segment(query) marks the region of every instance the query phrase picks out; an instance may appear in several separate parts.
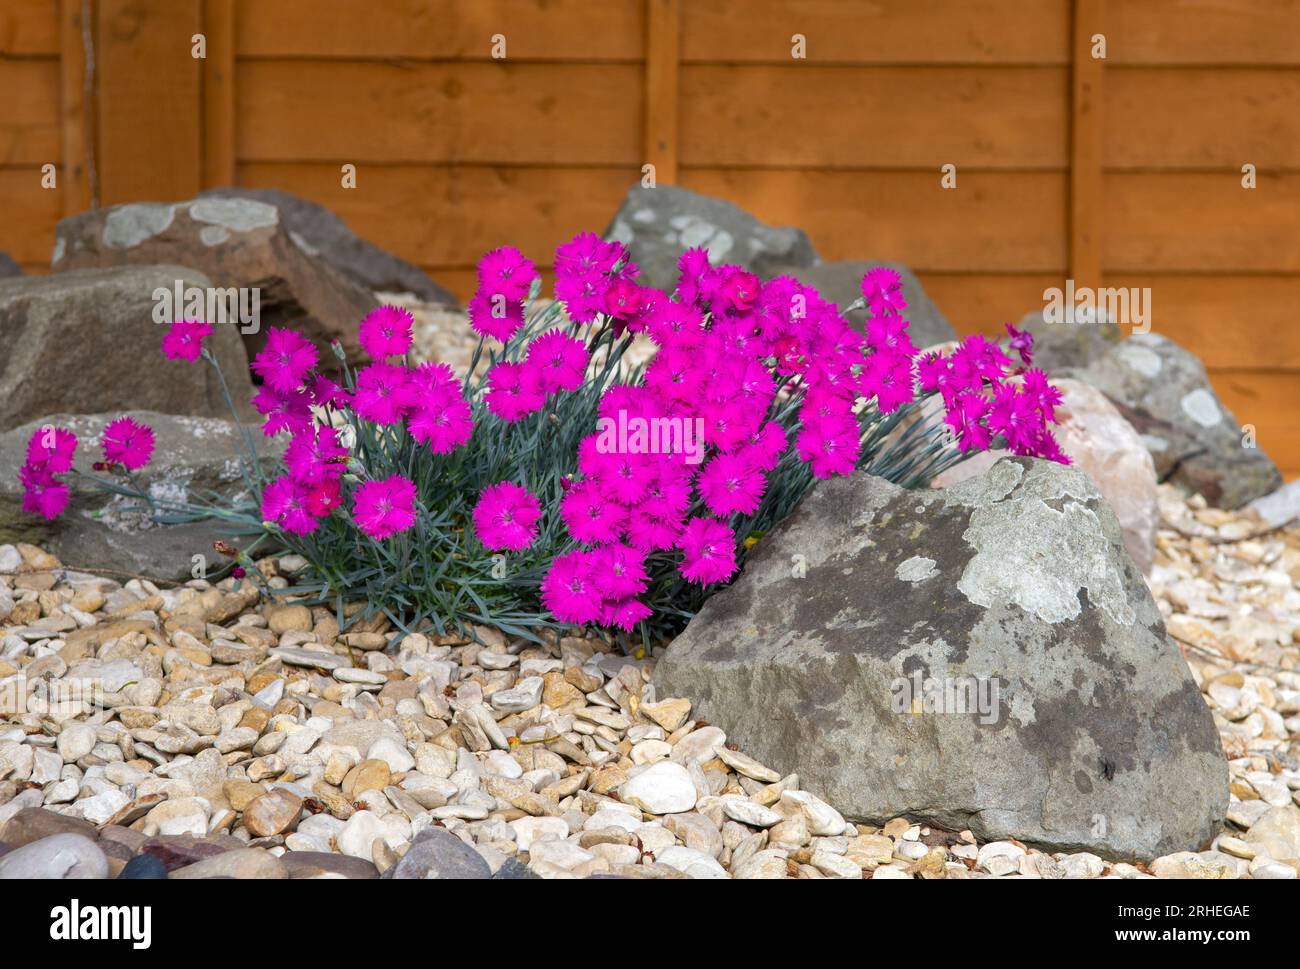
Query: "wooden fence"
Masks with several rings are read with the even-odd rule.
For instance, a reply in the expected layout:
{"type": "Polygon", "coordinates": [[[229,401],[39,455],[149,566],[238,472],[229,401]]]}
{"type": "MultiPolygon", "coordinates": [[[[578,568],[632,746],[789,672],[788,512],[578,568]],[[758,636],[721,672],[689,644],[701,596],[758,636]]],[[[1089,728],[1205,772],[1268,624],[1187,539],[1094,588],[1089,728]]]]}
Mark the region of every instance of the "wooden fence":
{"type": "Polygon", "coordinates": [[[329,206],[361,233],[417,264],[465,296],[478,253],[509,240],[543,261],[558,242],[580,228],[602,229],[645,163],[655,163],[659,178],[732,200],[771,223],[800,225],[825,259],[892,258],[909,263],[958,329],[990,331],[1042,305],[1044,288],[1064,283],[1150,288],[1154,325],[1204,358],[1219,393],[1292,477],[1300,466],[1300,0],[54,0],[0,0],[0,247],[34,272],[47,266],[56,219],[92,204],[188,197],[207,185],[283,187],[329,206]],[[41,188],[41,165],[57,165],[58,188],[41,188]],[[340,168],[356,165],[357,188],[342,187],[340,168]],[[944,165],[956,166],[956,189],[940,185],[944,165]],[[1243,166],[1253,166],[1258,187],[1243,188],[1243,166]],[[1105,58],[1094,57],[1095,34],[1105,36],[1105,58]],[[206,57],[192,56],[201,33],[206,57]]]}

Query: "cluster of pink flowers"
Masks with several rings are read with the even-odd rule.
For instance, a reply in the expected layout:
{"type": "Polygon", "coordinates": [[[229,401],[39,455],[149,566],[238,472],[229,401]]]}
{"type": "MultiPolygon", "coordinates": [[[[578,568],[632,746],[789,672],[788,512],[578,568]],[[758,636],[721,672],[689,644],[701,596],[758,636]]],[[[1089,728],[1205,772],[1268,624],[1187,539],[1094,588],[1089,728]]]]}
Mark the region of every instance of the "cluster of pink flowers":
{"type": "MultiPolygon", "coordinates": [[[[70,499],[70,486],[59,476],[71,471],[78,441],[73,431],[53,426],[39,428],[30,438],[23,467],[19,470],[19,478],[24,490],[22,505],[24,512],[53,520],[63,513],[70,499]]],[[[155,437],[153,429],[129,417],[122,417],[108,423],[100,436],[103,461],[95,462],[94,469],[100,471],[117,469],[137,470],[149,464],[155,445],[155,437]]]]}
{"type": "Polygon", "coordinates": [[[1032,361],[1032,336],[1007,324],[1011,348],[1017,352],[1024,366],[1015,369],[1012,359],[994,343],[978,335],[970,336],[948,354],[926,353],[918,363],[919,385],[925,393],[939,392],[945,407],[945,421],[961,450],[988,450],[999,436],[1013,454],[1041,457],[1064,464],[1071,463],[1047,425],[1055,421],[1055,407],[1061,403],[1061,392],[1049,382],[1044,371],[1027,367],[1032,361]]]}
{"type": "MultiPolygon", "coordinates": [[[[382,305],[362,320],[358,340],[372,361],[357,372],[353,394],[317,371],[318,353],[307,339],[292,331],[271,328],[266,345],[250,366],[264,381],[253,403],[266,417],[264,432],[269,436],[287,429],[293,435],[285,454],[286,472],[264,488],[262,517],[294,535],[312,534],[342,502],[339,483],[349,463],[349,453],[333,427],[316,423],[311,407],[329,410],[347,408],[366,421],[382,426],[403,424],[414,439],[426,445],[434,454],[445,454],[465,443],[473,432],[471,409],[450,366],[428,363],[409,369],[402,360],[412,344],[412,316],[403,309],[382,305]]],[[[397,476],[360,483],[352,494],[352,520],[363,533],[379,541],[410,528],[416,521],[416,486],[407,477],[397,476]]]]}

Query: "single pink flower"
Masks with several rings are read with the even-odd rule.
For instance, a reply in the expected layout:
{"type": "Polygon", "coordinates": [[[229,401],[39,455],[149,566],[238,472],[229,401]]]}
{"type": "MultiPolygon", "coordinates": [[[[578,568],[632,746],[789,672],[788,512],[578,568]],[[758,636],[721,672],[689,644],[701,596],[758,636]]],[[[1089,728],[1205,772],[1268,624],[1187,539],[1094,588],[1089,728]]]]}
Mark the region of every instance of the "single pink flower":
{"type": "Polygon", "coordinates": [[[487,294],[501,294],[510,302],[521,303],[525,300],[538,273],[533,263],[513,246],[503,246],[486,254],[478,264],[477,275],[480,291],[487,294]]]}
{"type": "Polygon", "coordinates": [[[402,366],[383,363],[373,363],[358,371],[354,404],[356,413],[367,420],[383,425],[394,424],[403,419],[408,403],[408,386],[409,372],[402,366]]]}
{"type": "Polygon", "coordinates": [[[49,465],[36,466],[26,465],[20,469],[18,476],[24,490],[22,501],[22,510],[28,514],[38,514],[49,520],[54,520],[66,509],[70,498],[70,488],[55,477],[49,465]]]}
{"type": "Polygon", "coordinates": [[[584,481],[569,489],[561,501],[561,515],[570,533],[576,541],[586,544],[601,544],[616,540],[625,526],[627,511],[609,496],[597,481],[584,481]]]}
{"type": "Polygon", "coordinates": [[[30,438],[27,450],[27,464],[32,467],[44,468],[53,473],[64,473],[71,469],[78,442],[75,434],[66,429],[48,425],[38,429],[30,438]]]}
{"type": "Polygon", "coordinates": [[[353,517],[360,530],[373,539],[380,540],[386,539],[413,526],[416,520],[415,502],[417,495],[417,489],[413,482],[404,477],[395,475],[383,480],[369,481],[358,486],[353,497],[353,517]]]}
{"type": "Polygon", "coordinates": [[[541,599],[544,606],[561,622],[579,624],[598,621],[602,616],[603,611],[602,600],[594,585],[591,553],[579,550],[556,557],[541,584],[541,599]]]}
{"type": "Polygon", "coordinates": [[[542,408],[545,402],[545,390],[539,368],[531,364],[503,361],[494,365],[488,375],[489,389],[484,398],[490,411],[507,423],[513,423],[542,408]]]}
{"type": "Polygon", "coordinates": [[[362,321],[359,332],[359,341],[366,352],[374,361],[385,362],[389,357],[405,355],[410,348],[412,341],[411,333],[414,319],[408,310],[395,306],[382,305],[369,313],[362,321]]]}
{"type": "Polygon", "coordinates": [[[319,485],[325,481],[341,477],[345,469],[348,452],[339,442],[336,430],[332,427],[316,427],[295,435],[285,452],[284,462],[292,478],[307,487],[319,485]]]}
{"type": "Polygon", "coordinates": [[[106,424],[101,437],[101,444],[105,460],[112,464],[119,464],[130,470],[137,470],[148,464],[155,446],[155,434],[151,428],[128,417],[123,417],[106,424]]]}
{"type": "Polygon", "coordinates": [[[537,522],[541,514],[540,503],[536,496],[521,486],[507,481],[486,487],[481,492],[473,512],[474,529],[484,546],[495,551],[505,550],[518,551],[528,548],[537,537],[537,522]]]}
{"type": "Polygon", "coordinates": [[[212,326],[206,322],[198,321],[176,320],[162,340],[162,352],[166,358],[176,360],[197,361],[201,355],[204,340],[214,332],[212,326]]]}
{"type": "Polygon", "coordinates": [[[251,367],[273,389],[282,393],[288,393],[297,390],[318,361],[318,352],[311,342],[297,332],[283,328],[271,327],[266,345],[255,357],[251,367]]]}
{"type": "Polygon", "coordinates": [[[688,581],[705,585],[729,579],[737,570],[735,551],[735,536],[732,530],[722,523],[710,518],[698,517],[689,520],[678,541],[678,547],[684,552],[679,571],[688,581]]]}
{"type": "Polygon", "coordinates": [[[309,492],[305,486],[287,476],[281,476],[268,484],[263,490],[261,512],[263,521],[275,523],[288,533],[296,535],[305,535],[316,531],[319,526],[319,520],[308,507],[309,492]]]}
{"type": "Polygon", "coordinates": [[[562,391],[575,391],[583,384],[589,360],[589,352],[583,342],[567,335],[559,328],[546,331],[528,344],[526,357],[528,365],[533,366],[539,371],[543,386],[547,393],[562,391]]]}
{"type": "Polygon", "coordinates": [[[717,454],[710,460],[698,477],[697,484],[700,494],[710,511],[722,517],[735,513],[752,514],[759,509],[766,484],[763,474],[753,467],[742,454],[717,454]]]}
{"type": "Polygon", "coordinates": [[[604,604],[601,620],[602,625],[617,627],[629,633],[637,624],[652,615],[652,610],[639,600],[632,598],[628,598],[604,604]]]}
{"type": "Polygon", "coordinates": [[[508,299],[504,294],[486,292],[480,289],[468,304],[468,314],[471,326],[480,335],[494,338],[503,343],[507,343],[524,323],[524,313],[522,303],[508,299]]]}

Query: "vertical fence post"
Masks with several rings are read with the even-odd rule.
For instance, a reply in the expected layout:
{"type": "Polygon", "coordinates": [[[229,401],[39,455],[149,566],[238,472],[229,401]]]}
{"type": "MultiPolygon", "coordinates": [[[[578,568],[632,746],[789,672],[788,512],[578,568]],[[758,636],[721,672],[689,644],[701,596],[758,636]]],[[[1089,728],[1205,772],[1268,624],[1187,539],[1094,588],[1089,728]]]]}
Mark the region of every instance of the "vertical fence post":
{"type": "Polygon", "coordinates": [[[93,114],[93,104],[88,101],[86,49],[86,31],[93,28],[93,3],[89,0],[59,0],[60,116],[62,144],[62,213],[66,217],[88,209],[93,204],[92,181],[93,157],[87,148],[93,148],[94,136],[88,125],[93,114]],[[86,10],[90,11],[89,17],[82,19],[86,10]]]}
{"type": "Polygon", "coordinates": [[[672,184],[678,179],[678,80],[680,32],[680,15],[679,0],[646,0],[645,128],[644,133],[645,161],[655,166],[656,181],[672,184]]]}
{"type": "Polygon", "coordinates": [[[193,56],[194,36],[202,32],[201,0],[98,0],[95,35],[97,142],[97,157],[101,200],[104,205],[140,201],[169,201],[191,198],[202,185],[202,61],[193,56]]]}
{"type": "Polygon", "coordinates": [[[204,30],[208,45],[203,74],[204,122],[202,133],[204,152],[204,187],[211,188],[233,185],[236,180],[234,78],[235,42],[234,0],[204,0],[204,30]]]}
{"type": "Polygon", "coordinates": [[[1093,56],[1094,35],[1103,33],[1105,0],[1074,0],[1072,59],[1069,249],[1069,273],[1079,287],[1100,287],[1102,280],[1102,240],[1104,208],[1103,137],[1104,60],[1093,56]]]}

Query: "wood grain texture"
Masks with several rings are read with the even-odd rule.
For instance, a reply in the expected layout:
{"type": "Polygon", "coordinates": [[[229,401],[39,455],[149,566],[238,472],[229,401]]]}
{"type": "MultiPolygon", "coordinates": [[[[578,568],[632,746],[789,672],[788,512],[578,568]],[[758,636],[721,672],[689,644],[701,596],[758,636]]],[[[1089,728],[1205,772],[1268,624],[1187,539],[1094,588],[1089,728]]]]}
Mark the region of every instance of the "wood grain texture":
{"type": "Polygon", "coordinates": [[[192,197],[202,186],[202,159],[201,62],[191,56],[192,37],[202,29],[200,0],[97,0],[98,154],[102,204],[192,197]]]}
{"type": "Polygon", "coordinates": [[[647,162],[655,167],[656,179],[667,184],[676,183],[678,175],[679,146],[679,78],[680,8],[678,0],[646,0],[646,64],[644,128],[644,156],[647,162]]]}
{"type": "Polygon", "coordinates": [[[62,195],[58,190],[41,188],[41,174],[38,168],[12,169],[0,168],[0,210],[4,217],[0,219],[0,250],[5,251],[19,264],[41,264],[48,266],[53,248],[55,224],[62,216],[62,195]]]}
{"type": "Polygon", "coordinates": [[[899,260],[920,271],[1007,272],[1064,272],[1066,261],[1065,205],[1067,176],[1063,173],[1013,173],[981,172],[959,175],[957,189],[941,189],[939,173],[865,172],[683,168],[682,183],[685,187],[731,200],[772,225],[797,225],[807,230],[824,260],[883,258],[899,260]]]}
{"type": "Polygon", "coordinates": [[[207,41],[207,57],[203,64],[203,182],[206,188],[233,185],[236,166],[234,77],[235,73],[235,0],[203,0],[203,26],[207,41]]]}
{"type": "Polygon", "coordinates": [[[1258,444],[1290,479],[1300,474],[1300,410],[1295,406],[1300,394],[1300,371],[1238,370],[1217,370],[1210,373],[1211,382],[1217,394],[1241,425],[1254,425],[1258,444]]]}
{"type": "Polygon", "coordinates": [[[1300,170],[1300,71],[1278,69],[1114,68],[1106,70],[1104,160],[1108,169],[1240,169],[1244,163],[1253,163],[1261,170],[1300,170]]]}
{"type": "Polygon", "coordinates": [[[440,162],[492,162],[510,164],[641,164],[643,71],[636,65],[447,64],[339,63],[252,61],[237,64],[237,139],[241,161],[440,162]]]}
{"type": "Polygon", "coordinates": [[[91,150],[94,143],[94,132],[91,125],[92,109],[87,103],[88,96],[93,97],[93,91],[89,92],[84,41],[83,6],[81,0],[58,0],[60,23],[60,117],[62,140],[61,171],[64,216],[73,215],[90,207],[93,201],[91,171],[93,164],[91,150]]]}
{"type": "Polygon", "coordinates": [[[1300,327],[1296,323],[1296,307],[1300,305],[1300,276],[1112,274],[1104,279],[1107,286],[1150,290],[1152,330],[1167,336],[1197,354],[1210,369],[1261,369],[1287,367],[1300,370],[1300,327]]]}
{"type": "Polygon", "coordinates": [[[1061,68],[976,68],[745,66],[688,66],[682,69],[682,165],[919,168],[936,171],[944,164],[990,168],[1062,170],[1068,163],[1068,71],[1061,68]]]}
{"type": "Polygon", "coordinates": [[[342,189],[337,166],[326,164],[289,164],[243,163],[238,170],[239,184],[251,187],[284,187],[337,212],[355,232],[380,244],[412,263],[435,266],[472,266],[484,252],[509,242],[541,266],[550,262],[554,248],[580,230],[602,231],[639,173],[637,168],[515,168],[488,166],[381,166],[360,168],[357,189],[342,189]]]}
{"type": "Polygon", "coordinates": [[[56,0],[5,0],[0,5],[0,56],[58,56],[60,48],[59,39],[59,13],[56,0]]]}
{"type": "Polygon", "coordinates": [[[1117,64],[1285,65],[1300,66],[1300,0],[1117,0],[1110,14],[1110,59],[1117,64]]]}
{"type": "Polygon", "coordinates": [[[1098,54],[1095,38],[1105,36],[1106,0],[1074,0],[1070,118],[1071,140],[1069,220],[1070,276],[1081,286],[1094,287],[1100,285],[1103,205],[1103,146],[1105,62],[1098,54]]]}
{"type": "Polygon", "coordinates": [[[0,60],[0,92],[6,92],[0,100],[0,166],[39,166],[46,163],[58,163],[61,159],[60,88],[60,67],[57,59],[21,60],[0,60]]]}
{"type": "Polygon", "coordinates": [[[237,0],[238,50],[242,57],[492,60],[493,35],[504,34],[508,61],[640,61],[644,50],[644,0],[363,0],[237,0]]]}
{"type": "Polygon", "coordinates": [[[1068,64],[1069,0],[774,0],[690,0],[685,4],[684,55],[689,63],[750,62],[789,63],[793,34],[805,35],[807,63],[1068,64]]]}
{"type": "Polygon", "coordinates": [[[1243,189],[1239,172],[1108,174],[1105,180],[1106,230],[1102,249],[1104,269],[1109,273],[1137,272],[1300,273],[1300,235],[1297,231],[1297,215],[1300,211],[1300,175],[1260,173],[1258,189],[1243,189]]]}

